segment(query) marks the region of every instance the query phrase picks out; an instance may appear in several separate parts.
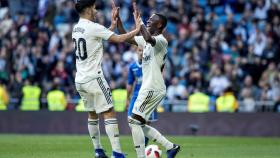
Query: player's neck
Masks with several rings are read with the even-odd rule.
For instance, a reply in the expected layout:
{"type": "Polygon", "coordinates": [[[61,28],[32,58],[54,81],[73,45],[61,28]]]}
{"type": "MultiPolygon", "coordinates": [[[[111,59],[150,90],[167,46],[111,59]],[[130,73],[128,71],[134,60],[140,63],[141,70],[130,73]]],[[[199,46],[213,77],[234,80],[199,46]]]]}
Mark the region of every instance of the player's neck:
{"type": "Polygon", "coordinates": [[[90,20],[88,21],[92,21],[91,16],[86,14],[82,14],[81,13],[80,18],[90,20]]]}
{"type": "Polygon", "coordinates": [[[155,31],[152,35],[152,36],[156,36],[161,34],[161,32],[155,31]]]}
{"type": "Polygon", "coordinates": [[[137,61],[136,64],[141,67],[142,61],[137,61]]]}

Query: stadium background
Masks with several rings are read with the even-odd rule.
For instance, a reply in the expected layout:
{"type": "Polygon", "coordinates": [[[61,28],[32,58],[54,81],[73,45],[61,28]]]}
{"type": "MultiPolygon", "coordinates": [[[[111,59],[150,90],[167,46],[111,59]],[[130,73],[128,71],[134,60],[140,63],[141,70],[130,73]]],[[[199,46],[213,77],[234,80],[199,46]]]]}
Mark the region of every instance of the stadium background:
{"type": "MultiPolygon", "coordinates": [[[[161,121],[155,126],[162,130],[168,129],[170,134],[191,135],[199,123],[204,129],[210,127],[213,122],[219,122],[212,127],[212,132],[199,130],[198,135],[223,135],[280,136],[279,122],[280,100],[280,0],[148,0],[139,0],[138,5],[142,12],[143,22],[154,12],[160,12],[168,16],[168,23],[165,35],[169,42],[167,63],[164,75],[167,87],[167,97],[158,110],[166,112],[160,116],[160,120],[168,121],[167,117],[177,119],[175,112],[183,112],[178,115],[182,120],[186,119],[189,126],[183,127],[179,124],[167,125],[161,121]],[[189,97],[196,92],[203,92],[210,99],[208,103],[209,107],[205,112],[209,111],[214,113],[196,114],[187,113],[189,97]],[[238,103],[238,107],[232,106],[226,112],[236,112],[241,114],[219,114],[216,105],[217,98],[224,96],[224,92],[229,86],[233,87],[227,95],[235,97],[238,103]],[[182,132],[176,133],[176,127],[182,132]]],[[[75,64],[71,35],[71,28],[78,19],[72,0],[1,0],[0,15],[0,82],[1,96],[5,93],[9,96],[9,101],[3,105],[8,109],[4,112],[0,112],[1,133],[49,133],[43,130],[58,129],[58,130],[50,133],[59,133],[59,128],[63,123],[51,126],[59,117],[67,119],[72,123],[65,123],[63,131],[69,130],[75,133],[86,133],[86,129],[81,124],[81,120],[85,115],[76,112],[44,113],[48,110],[47,95],[54,85],[58,85],[65,95],[67,102],[67,107],[64,111],[74,111],[80,100],[74,86],[75,64]],[[23,94],[23,87],[28,84],[38,86],[41,91],[39,98],[40,112],[24,112],[18,113],[21,109],[23,94]],[[48,127],[39,126],[43,123],[49,123],[48,127]],[[83,132],[72,130],[79,127],[83,132]],[[46,115],[46,119],[36,119],[46,115]],[[80,122],[74,120],[77,115],[80,122]],[[76,122],[79,126],[72,125],[76,122]],[[67,128],[70,124],[72,128],[67,128]]],[[[113,90],[125,89],[129,64],[137,59],[135,48],[125,44],[115,44],[104,41],[104,49],[103,68],[105,76],[113,90]]],[[[271,157],[278,155],[279,139],[252,140],[240,140],[234,139],[221,142],[221,156],[225,157],[232,151],[222,147],[223,142],[226,147],[233,145],[229,141],[241,148],[249,147],[240,145],[246,141],[252,146],[258,143],[261,147],[248,151],[261,154],[250,154],[253,158],[269,152],[271,157]],[[263,146],[272,147],[267,149],[263,146]]],[[[181,140],[190,151],[201,157],[211,157],[207,152],[213,154],[211,144],[215,138],[211,140],[200,138],[201,142],[184,137],[175,140],[181,140]],[[204,156],[199,155],[200,151],[195,150],[211,141],[204,156]]],[[[134,24],[132,13],[131,0],[116,0],[117,5],[121,7],[120,14],[126,29],[131,29],[134,24]]],[[[109,27],[110,23],[111,9],[109,0],[104,0],[97,3],[98,9],[97,22],[109,27]]],[[[0,144],[13,144],[13,138],[23,141],[30,139],[26,137],[0,134],[0,144]]],[[[4,148],[0,152],[0,157],[9,154],[4,148]]],[[[5,147],[10,150],[14,147],[9,145],[5,147]]],[[[62,138],[53,138],[49,139],[59,140],[62,138]]],[[[216,140],[224,140],[219,136],[216,140]]],[[[214,154],[215,158],[220,157],[214,154]]],[[[124,114],[120,115],[125,118],[124,114]]]]}
{"type": "MultiPolygon", "coordinates": [[[[211,110],[215,110],[215,99],[230,85],[234,88],[235,96],[240,102],[240,111],[255,111],[254,105],[271,106],[274,111],[278,111],[280,96],[280,69],[279,60],[280,56],[279,41],[280,33],[279,4],[277,0],[258,0],[254,1],[234,0],[185,1],[181,0],[153,0],[151,1],[139,1],[138,4],[141,9],[144,22],[152,12],[161,12],[167,15],[169,21],[165,34],[169,42],[167,63],[165,73],[165,78],[167,86],[167,94],[166,101],[173,102],[179,100],[185,100],[196,90],[200,90],[211,97],[211,110]]],[[[41,98],[45,98],[55,79],[66,95],[69,102],[68,109],[71,110],[76,105],[71,105],[71,101],[76,103],[79,97],[74,88],[75,61],[71,37],[71,29],[74,23],[79,19],[75,11],[73,1],[31,0],[27,1],[17,0],[9,1],[1,0],[1,41],[0,72],[1,86],[5,86],[11,99],[8,109],[19,109],[21,95],[21,90],[28,80],[42,89],[41,98]]],[[[137,59],[135,48],[125,44],[116,44],[104,42],[104,54],[103,65],[104,73],[112,89],[125,88],[127,77],[128,64],[137,59]]],[[[130,29],[134,25],[130,0],[122,0],[116,4],[121,7],[120,14],[126,28],[130,29]]],[[[106,26],[110,26],[110,1],[99,1],[97,5],[99,10],[96,20],[106,26]]],[[[165,111],[172,111],[172,104],[166,103],[164,107],[165,111]]],[[[47,108],[46,102],[42,102],[41,106],[42,110],[47,108]]]]}

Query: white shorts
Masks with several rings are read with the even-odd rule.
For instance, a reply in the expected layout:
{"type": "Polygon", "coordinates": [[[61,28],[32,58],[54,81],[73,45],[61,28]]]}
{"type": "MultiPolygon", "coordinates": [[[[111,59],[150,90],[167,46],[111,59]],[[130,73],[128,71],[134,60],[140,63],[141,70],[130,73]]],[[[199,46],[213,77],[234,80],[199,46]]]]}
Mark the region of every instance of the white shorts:
{"type": "Polygon", "coordinates": [[[140,116],[147,121],[149,120],[149,118],[153,111],[154,111],[164,98],[166,93],[165,92],[161,92],[155,91],[149,90],[151,91],[140,91],[136,100],[134,104],[134,106],[132,112],[133,113],[140,116]]]}
{"type": "Polygon", "coordinates": [[[94,111],[98,114],[109,110],[109,109],[113,107],[112,101],[112,97],[111,90],[107,82],[104,77],[99,77],[95,79],[94,79],[89,82],[85,83],[75,83],[76,88],[82,99],[84,103],[85,109],[87,111],[94,111]]]}

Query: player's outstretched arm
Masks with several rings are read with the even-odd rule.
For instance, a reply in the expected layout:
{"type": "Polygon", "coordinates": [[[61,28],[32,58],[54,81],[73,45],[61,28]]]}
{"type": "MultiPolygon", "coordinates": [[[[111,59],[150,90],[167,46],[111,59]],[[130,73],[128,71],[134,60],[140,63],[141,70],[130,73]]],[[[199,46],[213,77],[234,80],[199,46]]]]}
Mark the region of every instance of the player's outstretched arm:
{"type": "Polygon", "coordinates": [[[111,25],[108,29],[112,31],[114,31],[115,27],[116,27],[117,23],[119,17],[116,15],[119,15],[119,8],[116,7],[114,1],[112,0],[112,8],[111,21],[111,25]]]}
{"type": "MultiPolygon", "coordinates": [[[[140,30],[141,26],[141,17],[139,16],[137,17],[135,17],[135,22],[136,26],[135,29],[127,33],[119,35],[113,34],[108,40],[111,42],[119,43],[124,42],[132,38],[138,34],[140,30]]],[[[116,9],[112,9],[115,10],[119,10],[117,9],[116,8],[114,4],[111,6],[116,9]]],[[[118,18],[112,17],[112,19],[116,19],[118,18]]],[[[113,14],[112,14],[112,16],[117,16],[113,14]]]]}
{"type": "MultiPolygon", "coordinates": [[[[115,10],[118,10],[117,15],[116,13],[116,18],[114,19],[117,19],[117,28],[119,33],[121,34],[125,34],[128,32],[124,29],[122,21],[119,15],[119,8],[118,6],[117,8],[114,2],[114,0],[112,0],[112,6],[113,10],[115,7],[115,10]]],[[[136,41],[135,40],[133,36],[131,39],[126,40],[126,42],[131,43],[129,44],[137,45],[136,41]]]]}
{"type": "Polygon", "coordinates": [[[139,16],[136,21],[136,28],[133,30],[127,33],[119,35],[115,34],[112,35],[108,40],[111,42],[119,43],[127,41],[127,40],[132,38],[138,34],[140,30],[141,26],[141,19],[139,16]]]}
{"type": "MultiPolygon", "coordinates": [[[[127,32],[124,28],[121,20],[119,16],[117,22],[117,28],[120,34],[125,34],[127,32]]],[[[131,39],[126,40],[126,42],[130,43],[130,44],[138,46],[137,45],[137,44],[133,36],[131,39]]]]}
{"type": "MultiPolygon", "coordinates": [[[[152,46],[155,46],[156,42],[156,39],[147,31],[146,27],[143,22],[141,18],[141,27],[140,31],[142,35],[146,42],[150,43],[152,46]]],[[[140,16],[140,14],[139,10],[136,5],[136,2],[133,2],[134,14],[134,18],[140,16]]]]}
{"type": "Polygon", "coordinates": [[[124,29],[122,21],[118,13],[117,16],[117,27],[118,31],[120,34],[124,34],[128,32],[124,29]]]}
{"type": "Polygon", "coordinates": [[[117,27],[118,31],[120,34],[124,34],[128,32],[124,29],[120,16],[119,15],[119,10],[120,8],[116,6],[114,0],[111,0],[112,6],[112,10],[117,10],[117,13],[116,11],[117,14],[112,14],[112,19],[116,19],[117,21],[117,27]]]}
{"type": "Polygon", "coordinates": [[[142,35],[146,42],[150,43],[152,46],[155,46],[156,42],[156,40],[147,30],[145,26],[146,25],[141,25],[141,27],[140,31],[142,35]]]}
{"type": "Polygon", "coordinates": [[[127,94],[126,107],[128,109],[129,104],[131,97],[133,89],[133,85],[127,84],[126,86],[127,94]]]}

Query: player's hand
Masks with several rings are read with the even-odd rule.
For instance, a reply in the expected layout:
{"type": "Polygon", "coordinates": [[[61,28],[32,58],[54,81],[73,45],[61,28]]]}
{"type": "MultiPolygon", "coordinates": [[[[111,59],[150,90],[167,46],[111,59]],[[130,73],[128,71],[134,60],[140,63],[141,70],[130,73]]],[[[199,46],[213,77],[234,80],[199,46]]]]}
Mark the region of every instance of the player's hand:
{"type": "Polygon", "coordinates": [[[115,19],[119,17],[119,7],[116,7],[114,0],[111,0],[112,6],[112,17],[115,19]]]}
{"type": "Polygon", "coordinates": [[[112,6],[113,11],[114,10],[118,10],[116,11],[114,16],[116,16],[114,17],[119,19],[120,18],[119,13],[119,11],[120,7],[117,7],[114,0],[111,0],[112,6]]]}
{"type": "Polygon", "coordinates": [[[140,13],[136,5],[136,2],[133,2],[133,6],[134,12],[133,13],[136,26],[136,30],[139,31],[140,31],[141,25],[143,24],[140,13]]]}
{"type": "Polygon", "coordinates": [[[133,13],[135,22],[136,20],[137,22],[137,18],[141,16],[139,9],[138,10],[135,0],[133,3],[133,8],[134,12],[133,13]]]}
{"type": "Polygon", "coordinates": [[[114,29],[116,27],[118,18],[119,11],[119,7],[116,7],[116,6],[113,0],[112,1],[112,11],[111,20],[111,24],[110,28],[114,29]]]}
{"type": "Polygon", "coordinates": [[[135,14],[134,17],[135,15],[135,20],[136,28],[134,28],[138,31],[140,31],[142,23],[143,23],[141,18],[139,15],[138,18],[135,14]]]}

